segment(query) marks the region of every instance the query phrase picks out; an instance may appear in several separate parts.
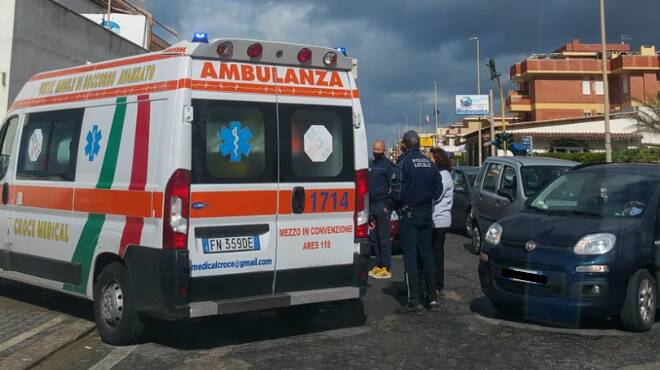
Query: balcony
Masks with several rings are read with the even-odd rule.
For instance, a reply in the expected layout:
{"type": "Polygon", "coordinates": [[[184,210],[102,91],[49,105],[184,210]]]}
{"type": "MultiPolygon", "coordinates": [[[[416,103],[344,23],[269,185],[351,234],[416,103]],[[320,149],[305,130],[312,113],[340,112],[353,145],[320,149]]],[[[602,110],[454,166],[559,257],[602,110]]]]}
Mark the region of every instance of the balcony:
{"type": "Polygon", "coordinates": [[[511,112],[532,112],[532,102],[531,97],[520,92],[510,90],[508,96],[506,100],[506,104],[511,112]]]}

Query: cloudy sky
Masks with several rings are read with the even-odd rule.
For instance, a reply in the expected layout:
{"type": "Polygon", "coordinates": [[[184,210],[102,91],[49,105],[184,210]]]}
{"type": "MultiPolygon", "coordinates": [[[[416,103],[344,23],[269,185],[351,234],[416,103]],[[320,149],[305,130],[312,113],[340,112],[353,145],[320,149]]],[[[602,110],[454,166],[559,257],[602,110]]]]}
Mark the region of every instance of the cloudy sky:
{"type": "MultiPolygon", "coordinates": [[[[476,58],[474,42],[467,39],[476,35],[481,39],[482,74],[482,92],[495,87],[488,77],[488,72],[484,64],[487,58],[494,58],[510,89],[508,71],[511,64],[535,53],[552,51],[574,38],[587,42],[599,42],[599,0],[593,0],[332,0],[328,1],[294,0],[146,0],[155,17],[179,30],[182,39],[187,39],[196,31],[208,32],[210,37],[240,37],[346,47],[350,56],[359,59],[358,81],[370,139],[382,137],[391,142],[397,131],[397,123],[405,124],[404,114],[408,115],[411,127],[418,127],[418,103],[423,103],[423,113],[431,115],[433,110],[433,80],[437,80],[441,127],[458,119],[453,113],[454,94],[476,93],[476,58]]],[[[621,33],[629,36],[634,50],[642,44],[654,44],[660,47],[660,0],[606,0],[607,34],[609,42],[620,42],[621,33]]]]}

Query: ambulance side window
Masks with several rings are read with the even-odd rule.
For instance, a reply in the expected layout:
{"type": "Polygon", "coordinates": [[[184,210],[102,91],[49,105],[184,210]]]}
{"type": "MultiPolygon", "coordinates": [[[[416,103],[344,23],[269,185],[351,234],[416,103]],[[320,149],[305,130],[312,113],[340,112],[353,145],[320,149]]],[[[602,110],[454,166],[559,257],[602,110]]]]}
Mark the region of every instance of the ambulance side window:
{"type": "Polygon", "coordinates": [[[193,100],[195,116],[192,129],[192,183],[265,183],[276,182],[276,151],[277,145],[276,136],[277,128],[275,103],[238,102],[207,100],[193,100]]]}
{"type": "Polygon", "coordinates": [[[350,107],[322,106],[279,104],[280,150],[280,182],[297,182],[354,181],[354,175],[352,111],[350,107]]]}
{"type": "Polygon", "coordinates": [[[18,159],[17,179],[27,180],[74,181],[75,175],[78,145],[84,109],[73,109],[48,112],[42,112],[29,114],[21,136],[21,141],[18,159]]]}
{"type": "Polygon", "coordinates": [[[15,116],[9,119],[4,126],[0,132],[0,179],[2,179],[6,176],[10,160],[11,155],[14,147],[14,143],[17,130],[18,122],[18,117],[15,116]]]}

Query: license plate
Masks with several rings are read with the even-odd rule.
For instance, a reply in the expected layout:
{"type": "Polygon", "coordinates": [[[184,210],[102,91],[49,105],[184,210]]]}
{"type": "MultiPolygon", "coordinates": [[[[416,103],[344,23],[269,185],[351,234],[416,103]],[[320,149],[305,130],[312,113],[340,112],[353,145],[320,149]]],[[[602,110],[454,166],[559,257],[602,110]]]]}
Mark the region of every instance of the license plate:
{"type": "Polygon", "coordinates": [[[229,252],[252,251],[260,250],[260,245],[259,236],[241,236],[237,237],[229,237],[207,238],[202,239],[202,244],[204,253],[218,253],[229,252]]]}

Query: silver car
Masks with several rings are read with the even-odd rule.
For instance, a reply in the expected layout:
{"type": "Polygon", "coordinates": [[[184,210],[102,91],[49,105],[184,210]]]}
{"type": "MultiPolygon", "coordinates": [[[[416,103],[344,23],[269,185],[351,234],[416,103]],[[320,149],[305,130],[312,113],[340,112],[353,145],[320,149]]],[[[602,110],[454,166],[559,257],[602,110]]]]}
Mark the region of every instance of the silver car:
{"type": "Polygon", "coordinates": [[[472,196],[472,247],[475,254],[480,252],[483,236],[482,231],[486,230],[495,222],[524,208],[527,199],[534,196],[549,183],[578,164],[577,162],[538,157],[491,157],[486,159],[477,178],[472,196]]]}

